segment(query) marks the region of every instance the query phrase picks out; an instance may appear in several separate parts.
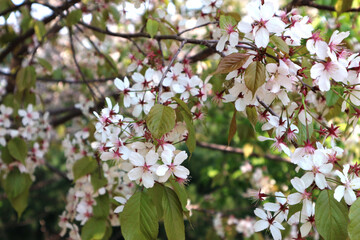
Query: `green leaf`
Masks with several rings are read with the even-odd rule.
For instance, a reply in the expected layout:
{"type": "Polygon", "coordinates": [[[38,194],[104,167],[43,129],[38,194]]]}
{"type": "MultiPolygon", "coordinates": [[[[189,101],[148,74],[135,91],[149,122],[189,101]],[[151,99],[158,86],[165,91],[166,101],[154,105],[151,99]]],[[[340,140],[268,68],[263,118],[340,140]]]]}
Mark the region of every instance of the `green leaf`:
{"type": "Polygon", "coordinates": [[[118,22],[120,21],[120,14],[118,10],[117,10],[115,6],[111,5],[110,4],[109,8],[108,8],[115,21],[118,22]]]}
{"type": "Polygon", "coordinates": [[[25,191],[30,187],[32,182],[30,177],[28,174],[20,173],[18,169],[15,169],[9,173],[4,181],[4,186],[3,186],[7,196],[10,198],[14,198],[18,196],[25,191]]]}
{"type": "MultiPolygon", "coordinates": [[[[92,14],[92,18],[91,25],[93,26],[104,30],[106,29],[106,25],[103,19],[100,14],[96,13],[94,13],[92,14]]],[[[93,30],[94,35],[101,41],[104,41],[105,39],[105,34],[93,30]]]]}
{"type": "Polygon", "coordinates": [[[16,211],[18,215],[18,218],[20,218],[23,212],[26,208],[28,204],[28,200],[29,190],[32,183],[32,181],[29,175],[28,174],[20,173],[18,169],[14,169],[8,174],[6,178],[3,182],[3,186],[6,194],[12,206],[16,211]]]}
{"type": "Polygon", "coordinates": [[[149,34],[150,34],[151,38],[153,38],[157,33],[159,28],[159,24],[158,21],[152,19],[148,19],[148,20],[146,24],[146,29],[149,34]]]}
{"type": "Polygon", "coordinates": [[[315,221],[317,230],[322,237],[326,240],[333,240],[346,239],[348,235],[347,233],[348,217],[348,209],[343,199],[340,203],[334,199],[334,192],[330,190],[323,190],[320,194],[318,198],[316,203],[315,216],[315,221]]]}
{"type": "Polygon", "coordinates": [[[28,206],[29,188],[27,188],[27,189],[17,196],[13,198],[11,197],[8,198],[12,206],[16,211],[17,213],[18,219],[20,219],[22,214],[27,207],[28,206]]]}
{"type": "Polygon", "coordinates": [[[237,111],[238,110],[234,109],[233,117],[232,118],[229,129],[228,140],[228,145],[230,145],[230,143],[237,131],[236,117],[237,111]]]}
{"type": "Polygon", "coordinates": [[[96,168],[97,170],[98,165],[96,160],[90,157],[84,157],[75,162],[73,166],[74,180],[75,181],[80,178],[86,175],[92,173],[96,168]]]}
{"type": "Polygon", "coordinates": [[[21,163],[25,164],[25,162],[28,152],[27,146],[25,141],[17,136],[9,141],[7,146],[9,151],[10,155],[21,162],[21,163]]]}
{"type": "Polygon", "coordinates": [[[181,204],[182,208],[182,209],[184,212],[188,212],[189,210],[186,208],[188,196],[187,195],[186,190],[183,184],[179,184],[175,179],[171,179],[170,181],[171,185],[177,196],[181,204]]]}
{"type": "Polygon", "coordinates": [[[46,32],[45,26],[43,22],[41,21],[36,21],[34,27],[35,33],[39,41],[42,41],[44,36],[45,36],[46,32]]]}
{"type": "Polygon", "coordinates": [[[248,60],[249,56],[248,54],[238,53],[233,53],[221,59],[216,71],[212,74],[219,74],[228,73],[238,69],[242,67],[244,63],[248,60]]]}
{"type": "Polygon", "coordinates": [[[266,72],[264,64],[258,61],[253,61],[246,69],[244,78],[245,84],[250,91],[252,92],[253,96],[254,96],[258,88],[264,84],[266,76],[265,72],[266,72]]]}
{"type": "Polygon", "coordinates": [[[155,138],[159,139],[166,133],[167,133],[173,129],[175,125],[175,119],[176,117],[175,112],[171,107],[162,105],[163,104],[155,104],[151,109],[146,119],[146,123],[148,128],[152,134],[155,138]]]}
{"type": "Polygon", "coordinates": [[[349,215],[349,219],[350,221],[348,226],[348,230],[349,236],[351,240],[355,240],[360,239],[360,199],[357,199],[352,205],[350,208],[349,215]]]}
{"type": "Polygon", "coordinates": [[[84,240],[99,240],[103,238],[106,232],[106,226],[107,222],[106,218],[100,218],[92,217],[86,222],[81,231],[81,239],[84,240]]]}
{"type": "Polygon", "coordinates": [[[120,216],[121,227],[121,231],[123,235],[126,240],[141,240],[156,239],[158,234],[159,227],[158,224],[157,211],[155,206],[147,194],[143,192],[137,192],[128,200],[124,207],[124,209],[120,216]]]}
{"type": "Polygon", "coordinates": [[[52,71],[52,67],[51,63],[47,60],[43,58],[39,58],[38,56],[37,60],[39,64],[47,70],[50,71],[52,71]]]}
{"type": "Polygon", "coordinates": [[[291,216],[296,213],[302,210],[303,205],[301,201],[300,203],[299,203],[295,205],[290,205],[289,208],[287,219],[290,219],[291,216]]]}
{"type": "Polygon", "coordinates": [[[186,144],[190,153],[190,154],[194,152],[196,147],[196,142],[195,129],[193,123],[192,118],[189,118],[187,114],[182,111],[183,114],[182,115],[186,124],[186,125],[188,132],[187,141],[186,139],[186,144]]]}
{"type": "Polygon", "coordinates": [[[171,189],[167,187],[166,186],[162,200],[162,204],[164,212],[164,222],[166,234],[169,240],[184,240],[185,238],[185,230],[184,226],[183,213],[182,209],[181,204],[175,192],[171,189]]]}
{"type": "Polygon", "coordinates": [[[340,14],[347,11],[352,8],[351,7],[353,2],[353,0],[337,0],[336,4],[335,5],[335,9],[338,14],[340,14]]]}
{"type": "Polygon", "coordinates": [[[93,208],[93,214],[95,217],[102,218],[107,218],[109,214],[110,206],[109,194],[103,194],[103,195],[99,195],[95,200],[96,200],[96,204],[93,208]]]}
{"type": "Polygon", "coordinates": [[[149,188],[148,192],[152,200],[156,207],[158,219],[160,220],[163,218],[163,214],[162,199],[164,192],[164,187],[162,184],[156,183],[155,183],[153,188],[149,188]]]}
{"type": "Polygon", "coordinates": [[[270,37],[270,42],[275,45],[278,49],[284,53],[289,54],[289,47],[284,40],[283,40],[279,37],[275,35],[274,35],[270,37]]]}
{"type": "Polygon", "coordinates": [[[232,16],[228,15],[222,15],[220,16],[220,20],[219,24],[221,29],[226,29],[229,25],[234,27],[237,23],[237,22],[232,16]]]}
{"type": "Polygon", "coordinates": [[[66,24],[67,26],[71,26],[78,23],[80,20],[82,16],[82,11],[80,9],[76,9],[69,13],[66,17],[66,24]]]}
{"type": "Polygon", "coordinates": [[[176,97],[172,97],[173,100],[176,101],[176,102],[187,115],[190,118],[192,118],[192,114],[190,110],[189,109],[188,105],[183,101],[180,99],[176,97]]]}
{"type": "Polygon", "coordinates": [[[93,171],[91,175],[91,183],[93,187],[94,192],[96,192],[99,188],[103,187],[107,184],[107,180],[103,175],[102,171],[93,171]]]}
{"type": "Polygon", "coordinates": [[[248,106],[247,105],[246,110],[247,117],[250,122],[254,128],[255,130],[256,124],[258,121],[258,115],[255,107],[253,106],[248,106]]]}
{"type": "Polygon", "coordinates": [[[27,66],[29,67],[21,68],[19,71],[16,76],[16,85],[18,90],[21,91],[32,87],[35,86],[36,79],[36,75],[35,68],[31,66],[27,66]]]}
{"type": "Polygon", "coordinates": [[[4,147],[2,147],[1,152],[1,158],[4,163],[9,164],[15,161],[16,159],[13,158],[10,153],[8,149],[8,146],[4,147]]]}

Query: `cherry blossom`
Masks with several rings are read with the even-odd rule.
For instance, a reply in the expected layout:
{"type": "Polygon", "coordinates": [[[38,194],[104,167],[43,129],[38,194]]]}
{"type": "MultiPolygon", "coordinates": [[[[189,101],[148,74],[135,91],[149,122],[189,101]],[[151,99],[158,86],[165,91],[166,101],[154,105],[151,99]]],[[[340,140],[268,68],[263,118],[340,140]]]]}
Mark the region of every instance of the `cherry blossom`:
{"type": "Polygon", "coordinates": [[[263,231],[265,229],[269,228],[271,233],[274,240],[281,240],[282,236],[280,230],[285,230],[285,228],[272,216],[270,212],[265,213],[265,211],[259,208],[256,208],[254,212],[256,216],[260,218],[261,219],[257,221],[254,226],[255,232],[263,231]]]}
{"type": "Polygon", "coordinates": [[[354,174],[349,173],[350,165],[346,163],[343,167],[343,172],[336,170],[335,173],[340,179],[341,181],[344,185],[340,185],[335,189],[334,196],[335,199],[340,202],[340,200],[344,197],[345,202],[349,205],[352,205],[354,201],[355,202],[356,198],[356,194],[355,194],[354,190],[360,188],[360,178],[355,176],[354,175],[354,174]]]}

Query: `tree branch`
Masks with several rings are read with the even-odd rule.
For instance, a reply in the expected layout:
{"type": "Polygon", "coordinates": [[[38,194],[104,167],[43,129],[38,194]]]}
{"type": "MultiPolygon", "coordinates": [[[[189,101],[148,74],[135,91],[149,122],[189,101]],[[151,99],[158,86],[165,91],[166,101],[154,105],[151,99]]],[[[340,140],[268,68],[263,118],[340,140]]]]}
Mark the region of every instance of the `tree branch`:
{"type": "MultiPolygon", "coordinates": [[[[244,155],[244,150],[241,148],[239,148],[228,146],[218,144],[202,142],[197,142],[197,146],[210,149],[216,150],[224,152],[233,153],[244,155]]],[[[256,153],[253,153],[249,155],[255,157],[263,157],[267,159],[275,161],[291,163],[290,159],[288,158],[284,158],[276,155],[268,154],[261,155],[256,153]]]]}

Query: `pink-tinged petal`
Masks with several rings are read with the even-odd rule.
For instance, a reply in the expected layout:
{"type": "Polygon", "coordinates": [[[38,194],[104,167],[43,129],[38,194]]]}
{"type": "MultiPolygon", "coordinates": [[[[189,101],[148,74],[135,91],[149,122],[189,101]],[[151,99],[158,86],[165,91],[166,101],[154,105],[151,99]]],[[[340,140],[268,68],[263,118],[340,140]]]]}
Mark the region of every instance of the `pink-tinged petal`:
{"type": "Polygon", "coordinates": [[[324,175],[320,173],[317,173],[315,176],[315,181],[317,186],[322,190],[327,187],[327,184],[326,179],[324,175]]]}
{"type": "Polygon", "coordinates": [[[182,162],[188,158],[188,156],[186,152],[184,151],[179,152],[177,155],[176,155],[174,159],[174,163],[175,165],[179,165],[183,163],[182,162]]]}
{"type": "Polygon", "coordinates": [[[162,162],[167,165],[170,165],[172,161],[173,156],[173,152],[169,150],[164,150],[161,155],[162,162]]]}
{"type": "Polygon", "coordinates": [[[134,168],[128,172],[128,176],[130,180],[134,181],[141,178],[143,174],[143,169],[141,167],[138,167],[134,168]]]}
{"type": "Polygon", "coordinates": [[[226,34],[222,36],[218,42],[216,46],[216,50],[220,52],[222,52],[224,50],[225,44],[228,39],[228,35],[226,34]]]}
{"type": "Polygon", "coordinates": [[[280,205],[275,203],[265,203],[264,205],[264,209],[268,211],[272,211],[275,212],[279,210],[280,209],[280,205]]]}
{"type": "Polygon", "coordinates": [[[159,158],[158,152],[157,154],[153,149],[149,151],[146,155],[146,164],[149,165],[154,165],[157,161],[159,158]]]}
{"type": "Polygon", "coordinates": [[[354,189],[359,189],[360,187],[360,178],[357,177],[355,178],[351,181],[351,188],[354,189]]]}
{"type": "Polygon", "coordinates": [[[307,222],[303,224],[300,228],[301,235],[302,237],[306,237],[309,233],[312,227],[311,223],[309,222],[307,222]]]}
{"type": "Polygon", "coordinates": [[[327,43],[323,41],[318,41],[315,43],[316,55],[320,58],[318,59],[324,60],[325,60],[325,59],[328,55],[327,53],[328,47],[327,43]]]}
{"type": "Polygon", "coordinates": [[[114,199],[118,202],[122,204],[125,204],[127,200],[125,198],[117,196],[118,197],[114,197],[114,199]]]}
{"type": "Polygon", "coordinates": [[[115,208],[114,213],[119,213],[123,211],[124,207],[124,205],[120,205],[122,206],[117,206],[119,207],[115,208]]]}
{"type": "Polygon", "coordinates": [[[316,64],[312,66],[311,71],[310,69],[311,78],[315,79],[316,78],[319,76],[321,76],[325,70],[324,64],[320,63],[316,63],[316,64]]]}
{"type": "Polygon", "coordinates": [[[285,27],[285,23],[280,19],[275,17],[273,18],[271,18],[266,24],[266,28],[267,28],[269,32],[274,33],[278,33],[278,34],[284,31],[285,27]]]}
{"type": "Polygon", "coordinates": [[[339,202],[340,202],[344,195],[345,191],[345,186],[339,186],[335,189],[334,194],[334,198],[339,202]]]}
{"type": "Polygon", "coordinates": [[[101,160],[106,161],[112,159],[114,159],[114,154],[111,152],[103,152],[100,157],[101,160]]]}
{"type": "Polygon", "coordinates": [[[268,219],[267,218],[267,215],[264,210],[260,209],[261,208],[257,208],[254,210],[254,214],[258,217],[264,220],[268,219]]]}
{"type": "Polygon", "coordinates": [[[182,166],[176,166],[174,169],[174,175],[179,178],[186,179],[190,173],[190,171],[186,168],[182,166]]]}
{"type": "Polygon", "coordinates": [[[311,54],[315,54],[316,50],[315,49],[315,41],[313,39],[309,39],[308,41],[307,39],[306,46],[306,47],[311,54]]]}
{"type": "Polygon", "coordinates": [[[159,176],[164,176],[169,169],[170,168],[166,165],[162,165],[158,167],[156,171],[156,174],[159,176]]]}
{"type": "Polygon", "coordinates": [[[304,183],[303,180],[297,177],[296,177],[292,179],[291,178],[291,183],[296,190],[301,193],[303,193],[304,192],[306,188],[304,183]]]}
{"type": "Polygon", "coordinates": [[[298,193],[292,193],[294,194],[290,194],[287,199],[288,199],[289,206],[290,205],[294,205],[299,203],[300,201],[301,203],[302,198],[302,194],[298,193]]]}
{"type": "Polygon", "coordinates": [[[282,236],[280,230],[274,226],[271,225],[270,227],[270,231],[274,240],[281,240],[282,238],[282,236]]]}
{"type": "Polygon", "coordinates": [[[144,166],[145,162],[144,157],[140,154],[136,152],[131,152],[131,153],[129,157],[130,162],[135,166],[144,166]]]}
{"type": "Polygon", "coordinates": [[[268,30],[264,27],[262,27],[258,29],[258,30],[255,34],[255,43],[258,48],[262,47],[266,48],[269,42],[269,34],[268,30]]]}
{"type": "Polygon", "coordinates": [[[348,205],[352,205],[355,201],[356,199],[356,195],[354,191],[350,188],[346,188],[344,195],[344,199],[345,201],[348,205]]]}
{"type": "Polygon", "coordinates": [[[149,172],[144,172],[146,173],[143,173],[142,177],[142,181],[143,185],[147,188],[152,188],[154,184],[154,179],[153,175],[149,172]]]}
{"type": "Polygon", "coordinates": [[[237,45],[239,40],[239,36],[237,32],[232,32],[229,37],[229,42],[230,46],[235,47],[237,45]]]}
{"type": "Polygon", "coordinates": [[[278,68],[277,64],[273,63],[270,63],[266,65],[266,70],[270,73],[276,73],[276,72],[278,68]]]}
{"type": "Polygon", "coordinates": [[[332,63],[330,69],[328,71],[331,77],[337,82],[342,82],[346,83],[343,81],[347,78],[348,74],[346,68],[345,68],[338,63],[332,63]]]}
{"type": "Polygon", "coordinates": [[[261,220],[257,221],[254,225],[254,231],[257,232],[263,231],[263,230],[268,228],[269,226],[269,222],[266,220],[261,220]]]}

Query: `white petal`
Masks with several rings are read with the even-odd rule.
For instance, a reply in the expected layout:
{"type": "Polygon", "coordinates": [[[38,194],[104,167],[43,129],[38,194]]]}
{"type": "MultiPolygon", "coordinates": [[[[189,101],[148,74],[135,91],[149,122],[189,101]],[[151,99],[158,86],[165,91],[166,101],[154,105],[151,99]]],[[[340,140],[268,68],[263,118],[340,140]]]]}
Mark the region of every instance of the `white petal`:
{"type": "Polygon", "coordinates": [[[317,173],[315,176],[315,180],[316,184],[321,190],[327,187],[327,183],[326,180],[325,175],[321,174],[322,173],[317,173]]]}
{"type": "Polygon", "coordinates": [[[305,185],[303,181],[303,180],[297,177],[296,177],[292,179],[291,178],[291,183],[296,190],[301,193],[303,193],[304,192],[306,188],[305,189],[305,185]]]}
{"type": "Polygon", "coordinates": [[[174,175],[179,178],[186,179],[190,173],[188,169],[182,166],[176,166],[174,169],[174,175]]]}
{"type": "Polygon", "coordinates": [[[128,172],[128,176],[130,180],[134,181],[140,178],[141,178],[143,171],[144,170],[140,167],[135,167],[137,168],[134,168],[128,172]]]}
{"type": "Polygon", "coordinates": [[[119,207],[115,208],[114,213],[119,213],[123,211],[124,207],[124,205],[120,205],[122,206],[117,206],[119,207]]]}
{"type": "Polygon", "coordinates": [[[260,209],[261,208],[256,208],[254,211],[255,215],[260,218],[264,220],[268,219],[267,218],[267,215],[264,210],[260,209]]]}
{"type": "Polygon", "coordinates": [[[169,169],[170,168],[166,165],[162,165],[158,167],[156,171],[156,174],[159,176],[164,176],[165,174],[169,169]]]}
{"type": "Polygon", "coordinates": [[[350,205],[354,204],[352,203],[355,202],[356,198],[356,196],[354,192],[351,188],[346,188],[345,192],[344,197],[345,202],[349,205],[350,205]]]}
{"type": "Polygon", "coordinates": [[[260,47],[264,47],[264,48],[268,45],[269,41],[269,33],[267,29],[263,27],[262,27],[256,32],[255,37],[255,42],[256,46],[260,48],[260,47]]]}
{"type": "Polygon", "coordinates": [[[180,165],[183,161],[187,159],[188,156],[186,152],[184,151],[179,152],[175,157],[174,160],[174,164],[176,165],[180,165]]]}
{"type": "Polygon", "coordinates": [[[131,153],[129,157],[130,162],[135,166],[144,166],[145,162],[144,157],[140,154],[136,152],[131,152],[131,153]]]}
{"type": "Polygon", "coordinates": [[[344,195],[345,189],[345,187],[343,186],[338,186],[335,190],[334,195],[334,197],[339,203],[344,195]]]}
{"type": "Polygon", "coordinates": [[[149,165],[154,165],[157,161],[159,159],[158,152],[157,154],[154,150],[151,150],[147,153],[146,158],[146,164],[149,165]]]}
{"type": "Polygon", "coordinates": [[[228,38],[228,37],[227,33],[226,35],[223,35],[218,42],[216,46],[216,50],[219,52],[222,52],[224,50],[225,44],[228,38]]]}
{"type": "Polygon", "coordinates": [[[266,24],[266,28],[267,28],[269,32],[276,33],[281,33],[285,28],[285,23],[278,18],[274,17],[276,18],[271,18],[266,24]]]}
{"type": "Polygon", "coordinates": [[[142,181],[143,185],[147,188],[152,188],[154,185],[154,180],[153,176],[150,172],[146,172],[144,173],[143,173],[142,177],[142,181]]]}
{"type": "Polygon", "coordinates": [[[279,210],[280,209],[280,205],[275,203],[271,203],[269,202],[264,204],[264,209],[268,211],[273,211],[275,212],[279,210]]]}
{"type": "Polygon", "coordinates": [[[282,237],[281,233],[279,229],[271,225],[270,227],[270,231],[272,235],[274,240],[281,240],[282,238],[282,237]]]}
{"type": "Polygon", "coordinates": [[[229,37],[229,42],[230,46],[235,47],[237,45],[239,38],[238,33],[236,32],[232,32],[229,37]]]}
{"type": "Polygon", "coordinates": [[[289,206],[290,205],[294,205],[298,203],[302,200],[302,194],[298,193],[292,193],[294,194],[290,194],[287,199],[288,199],[289,206]]]}
{"type": "Polygon", "coordinates": [[[261,220],[257,221],[254,225],[254,231],[257,232],[263,231],[265,229],[269,227],[269,222],[266,220],[261,220]]]}

